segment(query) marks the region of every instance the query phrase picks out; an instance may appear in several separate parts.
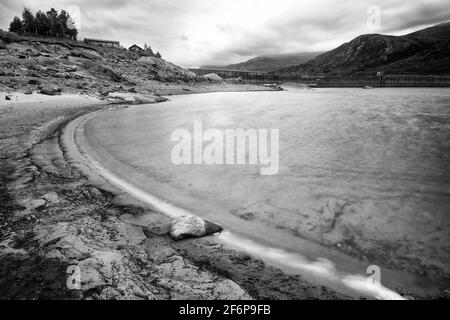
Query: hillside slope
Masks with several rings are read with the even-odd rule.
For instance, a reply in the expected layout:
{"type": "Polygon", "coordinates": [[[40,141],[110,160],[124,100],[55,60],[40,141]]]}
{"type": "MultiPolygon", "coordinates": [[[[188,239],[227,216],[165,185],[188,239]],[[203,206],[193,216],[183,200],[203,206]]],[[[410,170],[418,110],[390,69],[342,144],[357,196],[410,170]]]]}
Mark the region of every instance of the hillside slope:
{"type": "Polygon", "coordinates": [[[153,81],[169,83],[195,83],[204,80],[191,72],[162,59],[152,56],[142,56],[134,52],[116,48],[106,48],[88,45],[81,42],[51,38],[43,38],[19,36],[13,33],[0,31],[0,90],[29,92],[42,90],[42,88],[54,88],[67,93],[105,93],[109,91],[126,91],[137,92],[150,91],[147,82],[153,81]]]}
{"type": "Polygon", "coordinates": [[[283,77],[296,77],[316,75],[321,75],[341,77],[361,77],[374,76],[378,70],[393,74],[450,74],[450,21],[432,27],[402,36],[393,36],[374,34],[362,35],[342,45],[335,49],[318,56],[310,61],[300,65],[281,69],[274,73],[283,77]]]}
{"type": "Polygon", "coordinates": [[[240,71],[252,71],[269,72],[281,69],[289,66],[293,66],[301,64],[306,62],[318,56],[322,52],[308,52],[304,53],[300,53],[286,54],[274,55],[260,56],[241,63],[226,65],[228,66],[201,66],[201,68],[210,69],[239,70],[240,71]]]}

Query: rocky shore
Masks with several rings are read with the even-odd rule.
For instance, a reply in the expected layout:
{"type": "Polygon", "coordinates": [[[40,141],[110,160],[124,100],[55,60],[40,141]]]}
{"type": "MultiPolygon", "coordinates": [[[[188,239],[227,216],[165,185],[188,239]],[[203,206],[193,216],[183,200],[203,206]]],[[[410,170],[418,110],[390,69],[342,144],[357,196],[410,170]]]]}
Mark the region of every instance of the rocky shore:
{"type": "Polygon", "coordinates": [[[85,96],[64,96],[52,97],[15,95],[12,100],[0,103],[0,161],[2,169],[0,173],[0,299],[337,299],[345,297],[331,290],[305,281],[298,276],[290,276],[248,255],[225,248],[212,236],[175,242],[159,227],[170,222],[169,218],[137,203],[122,194],[98,188],[67,161],[65,151],[61,144],[61,129],[71,120],[86,113],[108,107],[108,102],[85,96]],[[76,267],[80,272],[80,283],[72,282],[76,267]]]}

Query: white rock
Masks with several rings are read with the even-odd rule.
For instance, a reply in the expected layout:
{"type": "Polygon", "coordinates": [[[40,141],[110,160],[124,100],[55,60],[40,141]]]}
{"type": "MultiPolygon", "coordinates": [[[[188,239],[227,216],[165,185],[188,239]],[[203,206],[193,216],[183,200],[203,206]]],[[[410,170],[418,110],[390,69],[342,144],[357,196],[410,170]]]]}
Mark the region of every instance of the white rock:
{"type": "Polygon", "coordinates": [[[48,202],[52,204],[56,204],[60,202],[61,202],[61,200],[56,192],[50,192],[46,194],[42,197],[42,198],[46,200],[48,202]]]}
{"type": "Polygon", "coordinates": [[[38,209],[43,208],[46,204],[47,203],[46,200],[42,199],[30,199],[26,201],[25,200],[24,206],[28,209],[38,209]]]}
{"type": "Polygon", "coordinates": [[[222,230],[222,227],[213,223],[204,220],[198,217],[194,216],[183,216],[172,221],[170,229],[170,236],[175,240],[179,240],[187,238],[196,238],[201,237],[219,232],[222,230]]]}
{"type": "Polygon", "coordinates": [[[200,77],[202,78],[202,79],[211,81],[216,82],[220,82],[224,79],[218,75],[214,73],[208,73],[210,74],[206,74],[200,77]]]}

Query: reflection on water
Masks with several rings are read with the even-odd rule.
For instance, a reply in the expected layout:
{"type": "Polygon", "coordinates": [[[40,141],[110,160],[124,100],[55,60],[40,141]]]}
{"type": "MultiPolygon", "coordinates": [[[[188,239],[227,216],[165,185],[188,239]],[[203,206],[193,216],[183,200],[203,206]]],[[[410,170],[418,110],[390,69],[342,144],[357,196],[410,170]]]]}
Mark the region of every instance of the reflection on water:
{"type": "MultiPolygon", "coordinates": [[[[381,261],[388,266],[416,271],[424,267],[435,272],[449,271],[450,153],[450,89],[322,89],[313,91],[238,93],[224,93],[171,97],[172,101],[162,104],[109,111],[89,121],[85,129],[103,161],[107,156],[117,162],[109,169],[122,170],[122,176],[153,194],[186,209],[217,221],[234,230],[248,226],[246,233],[250,236],[264,230],[273,242],[287,234],[333,247],[364,259],[381,261]],[[194,165],[175,166],[171,161],[171,134],[175,129],[184,128],[192,131],[194,121],[202,121],[205,129],[280,129],[280,170],[277,176],[260,176],[258,166],[194,165]]],[[[280,240],[280,247],[288,245],[280,240]]]]}

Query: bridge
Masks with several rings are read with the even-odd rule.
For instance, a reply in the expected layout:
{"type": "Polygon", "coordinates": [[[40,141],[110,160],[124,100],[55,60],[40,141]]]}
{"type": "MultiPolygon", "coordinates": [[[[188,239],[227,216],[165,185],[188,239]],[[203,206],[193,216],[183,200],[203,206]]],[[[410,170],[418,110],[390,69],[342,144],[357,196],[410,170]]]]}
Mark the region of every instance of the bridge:
{"type": "Polygon", "coordinates": [[[385,87],[450,87],[450,75],[384,75],[380,77],[380,86],[385,87]]]}
{"type": "Polygon", "coordinates": [[[230,78],[240,78],[245,81],[260,82],[268,82],[277,80],[279,78],[274,75],[267,72],[248,71],[238,70],[213,69],[205,69],[201,68],[197,69],[193,68],[189,70],[200,76],[212,73],[216,74],[225,79],[230,78]]]}

